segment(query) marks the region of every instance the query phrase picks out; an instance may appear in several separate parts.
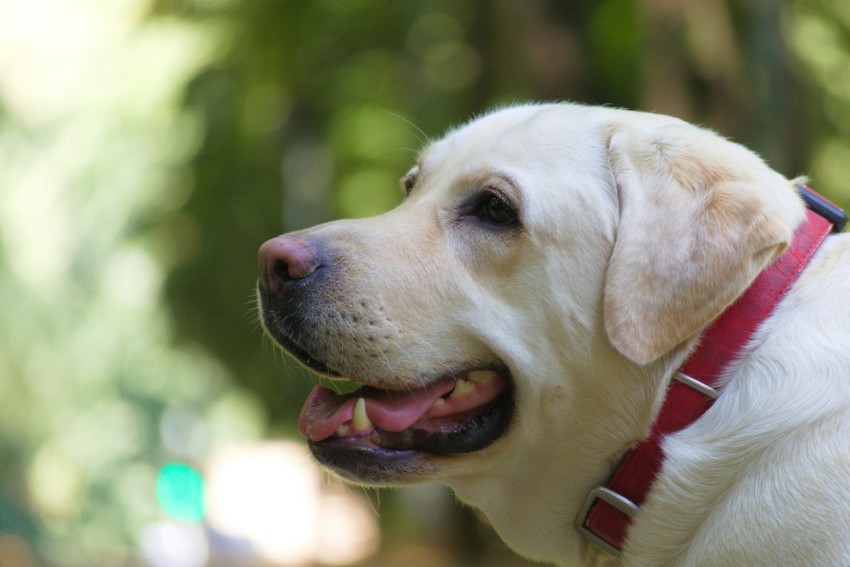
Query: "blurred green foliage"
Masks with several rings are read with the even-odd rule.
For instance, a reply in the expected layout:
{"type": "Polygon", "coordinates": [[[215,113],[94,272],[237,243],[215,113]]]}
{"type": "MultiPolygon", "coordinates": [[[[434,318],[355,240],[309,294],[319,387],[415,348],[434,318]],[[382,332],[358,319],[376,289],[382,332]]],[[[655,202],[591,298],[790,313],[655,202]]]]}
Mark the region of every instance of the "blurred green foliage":
{"type": "Polygon", "coordinates": [[[788,177],[808,172],[815,188],[846,207],[850,199],[850,3],[840,0],[666,2],[662,0],[555,1],[415,0],[250,0],[0,0],[0,391],[0,565],[134,565],[140,529],[163,514],[156,501],[158,470],[175,459],[200,465],[213,449],[227,442],[293,434],[292,425],[313,378],[279,357],[261,336],[253,306],[257,246],[268,237],[341,216],[365,216],[390,208],[402,197],[396,183],[427,138],[490,106],[531,99],[567,99],[670,113],[711,127],[757,150],[788,177]]]}

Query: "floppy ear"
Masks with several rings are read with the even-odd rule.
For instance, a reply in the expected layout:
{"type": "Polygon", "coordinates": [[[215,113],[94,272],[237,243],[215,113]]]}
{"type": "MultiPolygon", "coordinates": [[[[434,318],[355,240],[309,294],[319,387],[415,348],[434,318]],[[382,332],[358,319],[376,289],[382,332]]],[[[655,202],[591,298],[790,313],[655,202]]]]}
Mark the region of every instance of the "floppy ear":
{"type": "Polygon", "coordinates": [[[677,121],[648,125],[622,124],[611,127],[608,149],[610,165],[620,202],[620,219],[604,290],[604,316],[606,331],[612,344],[626,357],[640,364],[649,363],[700,331],[741,294],[765,267],[785,250],[804,212],[791,182],[768,168],[755,154],[708,131],[677,121]]]}

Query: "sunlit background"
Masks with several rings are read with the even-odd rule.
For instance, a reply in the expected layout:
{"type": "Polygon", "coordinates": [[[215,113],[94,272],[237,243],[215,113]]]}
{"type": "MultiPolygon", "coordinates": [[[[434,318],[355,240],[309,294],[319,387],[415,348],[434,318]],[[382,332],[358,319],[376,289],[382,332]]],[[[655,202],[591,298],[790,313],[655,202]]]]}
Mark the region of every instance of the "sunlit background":
{"type": "Polygon", "coordinates": [[[489,0],[0,0],[0,567],[164,567],[314,565],[521,565],[482,522],[438,486],[371,493],[347,488],[317,470],[294,431],[297,412],[315,378],[292,366],[262,338],[253,305],[257,245],[270,236],[333,218],[374,214],[399,202],[398,180],[425,139],[488,107],[522,99],[567,99],[666,112],[703,124],[752,147],[788,177],[807,172],[814,188],[847,207],[850,201],[850,1],[605,0],[601,1],[489,0]]]}

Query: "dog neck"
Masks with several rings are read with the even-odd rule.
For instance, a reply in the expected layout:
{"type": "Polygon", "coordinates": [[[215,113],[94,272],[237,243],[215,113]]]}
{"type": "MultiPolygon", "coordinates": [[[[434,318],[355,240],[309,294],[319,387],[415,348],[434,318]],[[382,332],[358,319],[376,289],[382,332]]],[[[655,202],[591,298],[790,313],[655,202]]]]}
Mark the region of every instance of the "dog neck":
{"type": "MultiPolygon", "coordinates": [[[[790,249],[762,273],[741,297],[712,323],[705,333],[696,349],[671,382],[661,409],[656,417],[649,436],[643,440],[623,459],[607,486],[595,488],[590,494],[577,520],[578,531],[596,547],[617,557],[624,547],[632,520],[640,509],[661,469],[664,458],[662,443],[666,436],[683,429],[698,419],[715,401],[728,365],[736,359],[759,325],[772,313],[774,308],[791,287],[829,233],[839,229],[839,225],[829,214],[809,208],[805,222],[798,228],[790,249]]],[[[801,192],[811,192],[806,188],[801,188],[801,192]]],[[[824,200],[815,194],[820,203],[824,200]]]]}

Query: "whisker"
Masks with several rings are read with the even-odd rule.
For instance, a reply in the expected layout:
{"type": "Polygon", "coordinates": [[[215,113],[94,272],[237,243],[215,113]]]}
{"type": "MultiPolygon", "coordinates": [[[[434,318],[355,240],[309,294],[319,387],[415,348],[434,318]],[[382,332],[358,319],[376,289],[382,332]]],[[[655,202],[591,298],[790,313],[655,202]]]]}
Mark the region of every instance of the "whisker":
{"type": "Polygon", "coordinates": [[[423,146],[430,143],[430,138],[425,132],[409,119],[393,111],[383,108],[379,109],[388,114],[397,118],[414,128],[414,133],[417,139],[423,146]]]}

